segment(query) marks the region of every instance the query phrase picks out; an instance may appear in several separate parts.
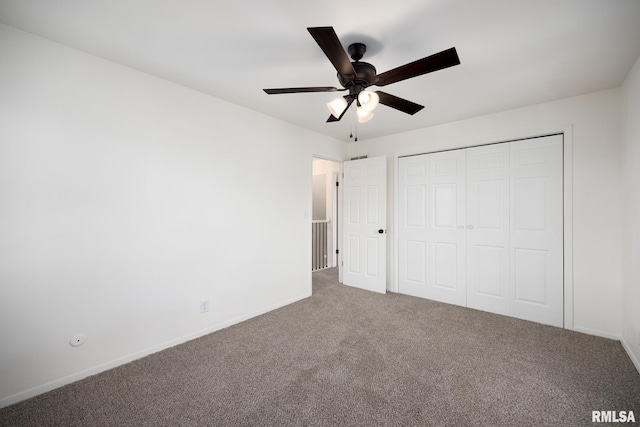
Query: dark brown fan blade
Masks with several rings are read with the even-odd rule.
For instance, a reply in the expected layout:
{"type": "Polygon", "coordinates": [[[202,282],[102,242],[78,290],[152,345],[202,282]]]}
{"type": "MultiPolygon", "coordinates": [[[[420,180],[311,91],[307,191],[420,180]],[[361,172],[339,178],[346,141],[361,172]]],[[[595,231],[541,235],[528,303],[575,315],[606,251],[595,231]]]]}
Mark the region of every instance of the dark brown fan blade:
{"type": "Polygon", "coordinates": [[[454,47],[449,49],[407,64],[377,75],[377,79],[374,84],[378,86],[383,86],[446,68],[460,64],[456,49],[454,47]]]}
{"type": "Polygon", "coordinates": [[[344,97],[347,102],[347,106],[342,113],[339,118],[334,117],[336,116],[330,115],[326,122],[328,123],[331,122],[336,122],[341,120],[341,119],[345,114],[348,109],[355,99],[355,96],[351,95],[349,95],[344,96],[344,97]]]}
{"type": "Polygon", "coordinates": [[[318,92],[334,92],[339,90],[335,87],[300,87],[298,88],[290,88],[268,89],[262,89],[268,94],[282,94],[295,93],[318,92]]]}
{"type": "Polygon", "coordinates": [[[340,75],[347,77],[347,80],[351,80],[356,74],[352,64],[336,34],[333,27],[309,27],[308,30],[340,75]]]}
{"type": "Polygon", "coordinates": [[[420,105],[399,97],[380,91],[376,91],[379,97],[379,103],[390,107],[411,115],[413,115],[425,107],[420,105]]]}

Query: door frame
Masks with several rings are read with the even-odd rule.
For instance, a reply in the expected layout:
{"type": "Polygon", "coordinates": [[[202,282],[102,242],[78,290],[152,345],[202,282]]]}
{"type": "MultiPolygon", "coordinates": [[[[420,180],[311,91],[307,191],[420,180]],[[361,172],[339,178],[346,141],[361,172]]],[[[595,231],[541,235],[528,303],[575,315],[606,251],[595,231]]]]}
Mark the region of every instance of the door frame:
{"type": "Polygon", "coordinates": [[[551,129],[543,129],[537,132],[533,132],[527,136],[507,136],[475,141],[469,141],[465,143],[447,143],[434,145],[434,149],[424,152],[409,151],[393,153],[393,194],[387,196],[393,199],[393,213],[390,223],[393,228],[391,232],[391,245],[388,249],[391,257],[389,291],[398,293],[399,273],[399,237],[397,231],[399,227],[399,158],[404,157],[465,148],[522,140],[559,134],[563,134],[563,209],[564,269],[563,274],[564,280],[563,307],[564,329],[574,330],[574,290],[573,259],[573,125],[567,125],[563,127],[551,129]]]}

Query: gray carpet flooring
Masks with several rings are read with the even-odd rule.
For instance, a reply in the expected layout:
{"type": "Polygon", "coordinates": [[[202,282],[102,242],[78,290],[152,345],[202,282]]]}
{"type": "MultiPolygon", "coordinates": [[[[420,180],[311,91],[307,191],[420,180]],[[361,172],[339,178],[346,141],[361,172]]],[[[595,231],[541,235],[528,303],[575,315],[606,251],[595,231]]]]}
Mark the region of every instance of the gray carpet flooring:
{"type": "Polygon", "coordinates": [[[543,325],[402,295],[370,293],[338,284],[335,268],[314,273],[312,297],[209,335],[166,350],[0,410],[0,426],[325,426],[334,425],[357,426],[558,426],[591,425],[592,410],[632,411],[640,419],[640,377],[619,342],[543,325]]]}

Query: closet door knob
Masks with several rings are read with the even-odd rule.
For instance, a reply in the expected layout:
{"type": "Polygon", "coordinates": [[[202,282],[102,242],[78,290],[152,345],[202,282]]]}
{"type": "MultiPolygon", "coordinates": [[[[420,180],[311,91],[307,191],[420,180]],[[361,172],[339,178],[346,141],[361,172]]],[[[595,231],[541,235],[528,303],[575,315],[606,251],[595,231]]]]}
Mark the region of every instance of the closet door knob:
{"type": "Polygon", "coordinates": [[[463,225],[459,225],[458,224],[457,229],[464,229],[464,226],[463,225]]]}
{"type": "Polygon", "coordinates": [[[473,225],[467,225],[467,229],[473,229],[473,225]]]}

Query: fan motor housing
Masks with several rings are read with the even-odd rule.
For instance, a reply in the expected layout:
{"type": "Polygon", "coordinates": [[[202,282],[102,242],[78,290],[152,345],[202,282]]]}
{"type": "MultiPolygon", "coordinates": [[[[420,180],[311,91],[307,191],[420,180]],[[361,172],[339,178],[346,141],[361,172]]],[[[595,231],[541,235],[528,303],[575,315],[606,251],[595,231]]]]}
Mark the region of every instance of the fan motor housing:
{"type": "Polygon", "coordinates": [[[377,72],[376,68],[371,64],[364,62],[355,61],[357,62],[352,62],[353,67],[356,72],[356,76],[351,79],[346,79],[342,77],[339,73],[337,76],[339,81],[342,86],[347,89],[354,85],[359,85],[363,87],[366,87],[371,85],[377,72]]]}

